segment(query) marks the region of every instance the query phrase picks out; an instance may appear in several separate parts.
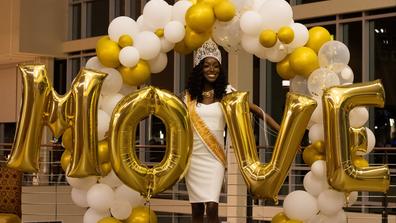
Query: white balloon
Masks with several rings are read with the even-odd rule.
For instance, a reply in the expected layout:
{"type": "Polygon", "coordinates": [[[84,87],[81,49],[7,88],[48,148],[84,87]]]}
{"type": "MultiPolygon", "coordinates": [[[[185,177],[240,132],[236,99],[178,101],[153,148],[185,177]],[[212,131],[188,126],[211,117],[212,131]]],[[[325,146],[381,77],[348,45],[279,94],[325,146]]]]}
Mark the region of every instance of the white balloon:
{"type": "Polygon", "coordinates": [[[96,57],[91,57],[86,63],[85,67],[90,69],[99,70],[100,70],[105,67],[105,66],[101,64],[98,58],[98,57],[94,56],[96,57]]]}
{"type": "Polygon", "coordinates": [[[123,48],[122,48],[119,54],[119,59],[121,64],[126,67],[134,67],[138,62],[140,58],[140,56],[139,52],[135,47],[131,46],[127,46],[123,48]]]}
{"type": "Polygon", "coordinates": [[[140,57],[145,60],[149,60],[154,58],[157,56],[161,49],[161,42],[157,35],[156,35],[152,32],[148,31],[144,31],[140,33],[139,33],[135,39],[134,41],[134,45],[139,52],[140,53],[140,57]]]}
{"type": "Polygon", "coordinates": [[[287,50],[283,44],[279,41],[277,41],[277,43],[272,47],[267,50],[266,56],[269,61],[277,63],[284,59],[287,55],[287,50]]]}
{"type": "Polygon", "coordinates": [[[350,126],[353,127],[362,127],[368,120],[369,116],[368,109],[364,107],[356,107],[352,109],[349,114],[349,118],[350,126]]]}
{"type": "Polygon", "coordinates": [[[254,54],[261,45],[260,44],[258,40],[257,36],[252,36],[247,34],[243,34],[241,38],[241,44],[243,49],[247,52],[251,54],[254,54]]]}
{"type": "Polygon", "coordinates": [[[136,22],[140,31],[147,31],[149,30],[145,25],[143,17],[143,15],[141,15],[137,18],[136,22]]]}
{"type": "Polygon", "coordinates": [[[267,0],[254,0],[253,4],[251,9],[255,11],[259,11],[262,6],[267,0]]]}
{"type": "Polygon", "coordinates": [[[137,34],[139,33],[139,29],[138,25],[132,18],[125,16],[121,16],[111,20],[113,21],[109,24],[108,31],[109,37],[112,41],[118,42],[120,36],[124,35],[128,35],[134,39],[137,34]]]}
{"type": "Polygon", "coordinates": [[[159,28],[162,28],[171,20],[172,14],[171,6],[165,1],[160,0],[158,1],[150,1],[146,3],[144,7],[143,12],[144,23],[148,26],[153,30],[155,30],[159,28]]]}
{"type": "Polygon", "coordinates": [[[143,205],[145,202],[144,198],[136,191],[127,186],[123,184],[115,189],[115,199],[117,200],[124,199],[128,201],[132,207],[132,208],[143,205]]]}
{"type": "Polygon", "coordinates": [[[323,215],[320,222],[323,223],[347,223],[347,217],[345,211],[341,209],[340,211],[335,214],[331,216],[323,215]]]}
{"type": "Polygon", "coordinates": [[[290,80],[290,91],[293,92],[299,93],[307,96],[311,96],[310,95],[307,85],[307,78],[304,77],[299,75],[296,75],[295,77],[290,80]]]}
{"type": "Polygon", "coordinates": [[[100,183],[105,184],[113,188],[117,187],[123,184],[122,182],[117,176],[114,172],[113,169],[107,176],[103,177],[100,179],[99,180],[100,183]]]}
{"type": "Polygon", "coordinates": [[[120,200],[114,200],[110,208],[110,211],[113,217],[120,220],[124,220],[128,218],[130,216],[132,209],[132,208],[129,202],[123,199],[118,199],[120,200]]]}
{"type": "Polygon", "coordinates": [[[98,139],[101,140],[105,138],[105,135],[109,128],[110,118],[110,116],[104,111],[100,109],[98,111],[98,122],[97,127],[98,135],[98,139]]]}
{"type": "Polygon", "coordinates": [[[254,4],[254,0],[231,0],[231,1],[235,7],[237,11],[237,14],[242,14],[247,11],[251,10],[254,4]]]}
{"type": "Polygon", "coordinates": [[[310,219],[313,216],[318,212],[317,201],[316,203],[316,198],[311,195],[305,191],[298,190],[292,192],[287,195],[284,201],[283,206],[285,214],[291,219],[293,219],[303,221],[310,219]]]}
{"type": "Polygon", "coordinates": [[[267,59],[268,48],[263,47],[260,43],[260,46],[256,49],[255,54],[258,57],[262,59],[267,59]]]}
{"type": "Polygon", "coordinates": [[[98,211],[92,208],[89,208],[85,213],[83,217],[83,223],[96,223],[100,220],[105,217],[109,217],[110,216],[110,212],[108,211],[103,211],[105,212],[98,211]]]}
{"type": "Polygon", "coordinates": [[[184,25],[186,24],[185,17],[185,15],[188,9],[193,5],[190,1],[186,0],[180,0],[175,3],[172,8],[172,20],[177,21],[178,21],[184,25]]]}
{"type": "Polygon", "coordinates": [[[99,212],[103,212],[108,211],[108,210],[111,206],[111,205],[114,200],[114,192],[112,188],[105,184],[101,183],[93,185],[88,191],[87,194],[87,201],[89,206],[99,212]]]}
{"type": "Polygon", "coordinates": [[[261,30],[262,22],[262,18],[260,14],[258,12],[254,11],[247,11],[241,16],[240,21],[240,27],[243,32],[249,35],[253,35],[254,36],[259,34],[262,29],[261,30]]]}
{"type": "Polygon", "coordinates": [[[294,31],[294,37],[293,41],[289,44],[287,45],[288,51],[290,54],[295,49],[299,47],[303,46],[307,43],[309,36],[309,32],[307,28],[303,24],[299,23],[293,23],[288,26],[294,31]]]}
{"type": "Polygon", "coordinates": [[[175,43],[179,42],[184,39],[185,34],[185,30],[184,26],[181,22],[177,21],[172,21],[168,23],[167,23],[164,28],[164,37],[170,42],[175,43]]]}
{"type": "Polygon", "coordinates": [[[236,15],[231,21],[227,22],[216,21],[213,27],[212,37],[215,42],[223,47],[226,51],[230,53],[234,53],[239,52],[237,51],[241,49],[240,41],[241,43],[241,35],[242,33],[240,29],[239,19],[236,15]]]}
{"type": "Polygon", "coordinates": [[[352,206],[357,200],[358,198],[358,192],[356,191],[354,191],[349,194],[345,203],[345,206],[348,207],[352,206]]]}
{"type": "Polygon", "coordinates": [[[161,52],[166,53],[170,51],[174,48],[175,44],[175,43],[170,42],[163,37],[161,39],[160,37],[161,45],[161,52]]]}
{"type": "Polygon", "coordinates": [[[322,101],[319,99],[315,98],[313,99],[317,99],[316,102],[317,102],[317,106],[311,116],[311,121],[312,121],[319,124],[323,123],[323,116],[322,101]]]}
{"type": "Polygon", "coordinates": [[[148,61],[150,68],[151,73],[159,73],[165,69],[167,65],[168,59],[166,53],[160,53],[157,57],[153,59],[148,61]]]}
{"type": "Polygon", "coordinates": [[[283,26],[287,26],[293,23],[293,12],[291,6],[286,1],[282,0],[267,0],[261,7],[259,11],[259,12],[262,17],[263,24],[262,29],[268,29],[272,30],[276,32],[283,26]]]}
{"type": "Polygon", "coordinates": [[[124,95],[118,93],[116,94],[108,95],[103,97],[102,101],[102,105],[101,109],[106,112],[109,116],[111,116],[114,109],[117,104],[124,96],[124,95]]]}
{"type": "Polygon", "coordinates": [[[347,46],[343,43],[339,41],[335,41],[333,40],[327,42],[319,49],[318,56],[319,63],[321,67],[327,68],[337,73],[342,71],[349,62],[350,58],[350,54],[347,46]]]}
{"type": "Polygon", "coordinates": [[[313,175],[312,171],[309,171],[305,176],[303,182],[304,187],[307,192],[313,196],[317,196],[322,192],[328,189],[329,187],[328,183],[327,183],[326,179],[321,178],[317,178],[313,175]]]}
{"type": "Polygon", "coordinates": [[[354,79],[354,74],[351,68],[347,65],[341,70],[341,72],[339,74],[339,78],[341,83],[344,84],[352,84],[354,79]]]}
{"type": "Polygon", "coordinates": [[[95,176],[91,176],[80,178],[75,178],[66,176],[66,179],[67,181],[72,187],[83,190],[87,190],[96,183],[98,178],[95,176]]]}
{"type": "Polygon", "coordinates": [[[121,89],[123,81],[122,77],[118,70],[111,68],[105,67],[107,68],[103,68],[99,71],[106,73],[107,73],[107,75],[102,85],[101,92],[102,95],[106,95],[113,94],[117,92],[121,89]]]}
{"type": "Polygon", "coordinates": [[[327,181],[326,166],[326,161],[322,160],[316,160],[311,166],[311,171],[314,176],[315,177],[319,179],[324,179],[322,180],[327,181]]]}
{"type": "Polygon", "coordinates": [[[313,143],[317,141],[324,141],[324,129],[323,124],[314,124],[309,130],[309,139],[311,143],[313,143]]]}
{"type": "Polygon", "coordinates": [[[87,190],[83,190],[75,188],[72,188],[71,194],[71,198],[72,200],[77,206],[82,207],[89,207],[88,203],[87,202],[87,190]]]}
{"type": "Polygon", "coordinates": [[[330,190],[326,190],[321,193],[320,194],[318,198],[318,207],[321,212],[325,215],[329,216],[334,215],[341,210],[343,206],[345,201],[345,197],[344,193],[329,189],[330,190]]]}
{"type": "Polygon", "coordinates": [[[320,214],[317,214],[313,216],[305,222],[303,223],[322,223],[322,221],[323,215],[319,213],[320,214]]]}
{"type": "Polygon", "coordinates": [[[131,86],[127,84],[123,84],[121,90],[118,92],[123,95],[127,95],[137,90],[137,87],[135,86],[131,86]]]}
{"type": "Polygon", "coordinates": [[[339,78],[338,78],[337,74],[332,71],[328,69],[322,68],[318,68],[312,72],[308,78],[307,86],[309,91],[313,97],[321,98],[322,95],[324,90],[330,87],[335,86],[340,84],[339,78]]]}

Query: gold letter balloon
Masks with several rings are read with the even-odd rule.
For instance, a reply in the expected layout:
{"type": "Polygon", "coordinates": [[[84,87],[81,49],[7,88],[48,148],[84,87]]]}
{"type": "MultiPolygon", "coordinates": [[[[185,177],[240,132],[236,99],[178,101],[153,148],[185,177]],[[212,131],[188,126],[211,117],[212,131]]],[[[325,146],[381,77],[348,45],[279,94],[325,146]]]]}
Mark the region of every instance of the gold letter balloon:
{"type": "Polygon", "coordinates": [[[163,191],[174,184],[184,176],[185,172],[188,168],[189,160],[192,150],[192,131],[186,107],[176,96],[166,91],[151,87],[146,87],[123,98],[117,105],[113,112],[110,127],[110,140],[111,160],[113,168],[120,179],[127,185],[142,194],[147,199],[154,195],[163,191]],[[140,162],[136,154],[135,140],[137,127],[140,121],[150,115],[155,115],[163,121],[166,127],[166,151],[162,162],[150,168],[140,162]]]}
{"type": "Polygon", "coordinates": [[[282,123],[275,145],[271,161],[267,164],[262,164],[258,157],[254,135],[251,126],[249,107],[247,99],[248,95],[246,92],[235,92],[226,96],[222,101],[222,107],[225,113],[226,121],[229,128],[234,150],[237,157],[240,170],[251,193],[257,198],[267,198],[276,201],[278,193],[289,171],[291,164],[294,159],[304,134],[304,130],[307,125],[311,115],[316,106],[316,101],[305,96],[292,93],[288,93],[282,123]]]}
{"type": "Polygon", "coordinates": [[[82,69],[72,83],[71,90],[63,96],[58,95],[51,85],[48,79],[45,65],[23,65],[18,67],[22,73],[23,85],[23,93],[21,111],[11,156],[8,162],[8,166],[26,172],[37,172],[38,168],[39,154],[43,128],[45,125],[49,126],[54,135],[58,137],[64,132],[66,128],[72,128],[73,147],[71,163],[69,170],[68,175],[72,177],[83,177],[91,175],[99,175],[96,156],[97,144],[97,105],[101,87],[106,74],[102,73],[98,73],[87,69],[82,69]]]}
{"type": "Polygon", "coordinates": [[[325,137],[326,150],[327,172],[330,185],[337,190],[346,192],[359,191],[387,192],[390,182],[389,170],[387,166],[365,167],[358,167],[353,164],[352,159],[354,152],[358,150],[362,151],[362,147],[366,147],[366,135],[362,133],[362,129],[352,129],[349,125],[349,113],[351,109],[357,106],[372,106],[383,107],[384,103],[384,88],[379,80],[370,82],[345,86],[333,87],[325,91],[323,95],[323,102],[325,137]]]}

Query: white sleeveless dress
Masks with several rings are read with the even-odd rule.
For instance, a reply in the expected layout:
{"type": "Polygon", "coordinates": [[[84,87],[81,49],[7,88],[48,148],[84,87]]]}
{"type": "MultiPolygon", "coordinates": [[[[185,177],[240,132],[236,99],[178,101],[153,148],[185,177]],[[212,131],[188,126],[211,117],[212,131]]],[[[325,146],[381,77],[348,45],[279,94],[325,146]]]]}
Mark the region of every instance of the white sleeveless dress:
{"type": "MultiPolygon", "coordinates": [[[[185,177],[185,180],[189,196],[189,200],[191,203],[204,202],[219,202],[219,198],[224,177],[225,168],[220,161],[219,162],[203,142],[195,130],[194,130],[193,143],[193,150],[189,169],[185,177]]],[[[224,147],[224,135],[225,121],[220,102],[215,102],[211,104],[207,104],[198,103],[196,106],[196,111],[197,113],[205,123],[220,144],[224,147]]]]}

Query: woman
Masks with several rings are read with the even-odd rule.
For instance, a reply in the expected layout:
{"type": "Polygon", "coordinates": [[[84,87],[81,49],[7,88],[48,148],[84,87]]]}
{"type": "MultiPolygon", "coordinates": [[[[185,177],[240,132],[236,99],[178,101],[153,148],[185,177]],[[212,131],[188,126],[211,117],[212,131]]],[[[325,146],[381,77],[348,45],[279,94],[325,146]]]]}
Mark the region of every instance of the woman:
{"type": "MultiPolygon", "coordinates": [[[[202,47],[198,49],[194,56],[194,67],[188,81],[185,98],[194,130],[193,149],[190,167],[185,178],[190,201],[192,208],[192,223],[202,223],[204,218],[205,208],[209,223],[219,223],[218,210],[218,205],[220,193],[223,181],[226,164],[226,157],[224,149],[224,137],[225,121],[220,102],[225,95],[234,90],[228,85],[227,78],[221,67],[221,54],[217,46],[213,41],[210,40],[204,43],[202,47]]],[[[263,114],[260,108],[252,104],[250,107],[252,112],[263,118],[263,114]]],[[[279,130],[279,125],[269,116],[265,119],[274,128],[279,130]]]]}

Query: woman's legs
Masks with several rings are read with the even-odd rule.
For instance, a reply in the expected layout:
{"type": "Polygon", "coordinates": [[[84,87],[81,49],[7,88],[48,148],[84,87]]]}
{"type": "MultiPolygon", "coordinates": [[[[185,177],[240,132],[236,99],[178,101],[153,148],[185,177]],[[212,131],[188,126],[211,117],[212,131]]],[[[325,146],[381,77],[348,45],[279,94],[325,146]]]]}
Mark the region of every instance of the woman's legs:
{"type": "Polygon", "coordinates": [[[218,210],[218,203],[214,202],[207,202],[206,205],[206,213],[208,221],[208,223],[219,223],[218,210]]]}
{"type": "Polygon", "coordinates": [[[192,211],[192,223],[203,223],[204,215],[205,208],[204,203],[191,203],[192,211]]]}

